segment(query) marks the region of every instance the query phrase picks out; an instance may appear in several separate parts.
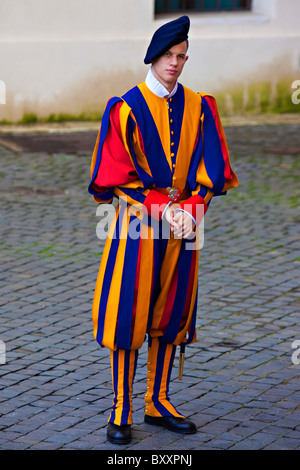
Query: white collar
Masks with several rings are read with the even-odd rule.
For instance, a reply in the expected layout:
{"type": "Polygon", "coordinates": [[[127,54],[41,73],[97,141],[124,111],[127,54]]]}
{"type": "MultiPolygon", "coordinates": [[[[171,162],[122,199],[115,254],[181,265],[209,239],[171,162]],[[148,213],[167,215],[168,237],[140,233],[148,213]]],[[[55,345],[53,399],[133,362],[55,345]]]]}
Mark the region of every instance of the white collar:
{"type": "Polygon", "coordinates": [[[156,95],[162,98],[171,98],[176,92],[178,87],[178,83],[177,80],[175,86],[173,89],[169,94],[169,92],[156,78],[153,73],[152,70],[151,65],[150,68],[146,77],[145,82],[146,85],[150,90],[152,92],[156,95]]]}

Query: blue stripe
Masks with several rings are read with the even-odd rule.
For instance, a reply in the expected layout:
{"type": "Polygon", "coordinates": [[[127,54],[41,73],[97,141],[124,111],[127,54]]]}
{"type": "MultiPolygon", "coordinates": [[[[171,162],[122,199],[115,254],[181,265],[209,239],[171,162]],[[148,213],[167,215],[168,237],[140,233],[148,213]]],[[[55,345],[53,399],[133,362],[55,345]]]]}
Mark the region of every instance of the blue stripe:
{"type": "Polygon", "coordinates": [[[127,188],[121,187],[122,192],[126,194],[129,197],[133,199],[139,203],[143,204],[145,200],[146,196],[142,193],[143,189],[136,188],[138,189],[127,188]]]}
{"type": "Polygon", "coordinates": [[[208,188],[206,186],[202,185],[201,186],[200,191],[197,193],[204,199],[208,192],[208,188]]]}
{"type": "Polygon", "coordinates": [[[118,394],[118,389],[120,372],[122,372],[124,377],[123,382],[122,392],[123,392],[122,404],[121,421],[120,425],[127,424],[129,419],[131,398],[130,393],[130,388],[131,386],[129,374],[132,359],[133,361],[133,368],[132,385],[134,380],[136,371],[138,356],[138,350],[132,351],[125,351],[124,360],[124,364],[120,362],[119,357],[120,350],[115,350],[117,351],[113,351],[113,386],[114,392],[113,405],[109,420],[109,422],[115,422],[115,414],[116,406],[121,404],[118,394]]]}
{"type": "Polygon", "coordinates": [[[117,351],[113,351],[113,384],[114,392],[113,405],[111,413],[109,420],[110,422],[114,422],[115,418],[115,410],[118,398],[118,393],[117,395],[118,387],[118,380],[119,360],[119,352],[117,351]]]}
{"type": "Polygon", "coordinates": [[[126,195],[135,201],[135,202],[128,201],[128,206],[135,208],[141,219],[140,219],[143,224],[148,226],[153,229],[153,238],[155,239],[163,236],[164,240],[165,239],[169,238],[170,229],[169,228],[169,224],[165,221],[160,221],[153,218],[148,213],[141,210],[140,204],[144,204],[146,197],[142,192],[144,190],[141,188],[136,189],[120,187],[120,188],[125,195],[118,196],[120,203],[125,202],[125,197],[126,195]]]}
{"type": "MultiPolygon", "coordinates": [[[[159,395],[161,387],[162,375],[164,366],[164,362],[166,353],[166,350],[168,346],[172,347],[172,351],[170,360],[169,365],[166,388],[166,392],[165,397],[167,401],[170,401],[168,396],[170,379],[176,350],[176,346],[167,345],[166,343],[159,342],[159,345],[157,357],[157,363],[156,367],[155,380],[152,399],[154,405],[158,412],[163,416],[172,416],[173,414],[166,408],[163,405],[159,400],[159,395]]],[[[176,408],[172,405],[176,411],[176,408]]]]}
{"type": "Polygon", "coordinates": [[[127,238],[124,261],[120,294],[117,329],[116,336],[116,343],[118,348],[126,350],[130,350],[131,342],[132,316],[134,299],[135,285],[136,272],[140,241],[140,220],[135,216],[131,216],[129,223],[129,235],[127,238]],[[130,229],[133,229],[133,222],[135,222],[135,234],[136,238],[130,235],[130,229]]]}
{"type": "Polygon", "coordinates": [[[225,182],[225,177],[224,173],[225,165],[219,136],[213,115],[205,99],[203,99],[202,104],[204,116],[203,129],[203,155],[205,167],[208,175],[213,184],[213,188],[212,189],[215,194],[221,194],[223,190],[225,182]]]}
{"type": "Polygon", "coordinates": [[[197,313],[197,303],[198,289],[197,287],[196,297],[196,301],[195,301],[193,310],[192,319],[189,335],[187,340],[185,344],[189,344],[192,342],[195,330],[197,313]]]}
{"type": "Polygon", "coordinates": [[[169,100],[169,118],[173,120],[172,124],[170,121],[170,131],[173,131],[174,133],[171,137],[171,141],[175,144],[171,148],[171,152],[174,153],[174,157],[172,157],[172,163],[175,164],[179,145],[181,134],[182,123],[184,111],[185,102],[184,89],[182,85],[178,83],[178,89],[176,93],[172,98],[172,101],[169,100]],[[170,111],[172,108],[172,112],[170,111]]]}
{"type": "Polygon", "coordinates": [[[172,371],[173,367],[174,360],[176,351],[176,347],[174,344],[172,347],[172,352],[169,365],[169,368],[167,380],[167,387],[166,394],[168,401],[169,399],[169,395],[168,397],[169,389],[169,385],[172,371]]]}
{"type": "Polygon", "coordinates": [[[155,238],[153,241],[154,260],[153,261],[154,264],[153,269],[153,286],[151,294],[147,327],[147,331],[150,331],[152,324],[153,319],[154,307],[158,298],[159,294],[161,290],[160,277],[161,266],[164,259],[168,243],[168,239],[155,238]]]}
{"type": "Polygon", "coordinates": [[[161,339],[163,341],[172,344],[175,340],[177,335],[180,330],[180,325],[185,305],[189,281],[190,276],[195,274],[190,272],[191,266],[193,250],[187,250],[185,246],[186,242],[183,238],[180,253],[178,259],[178,273],[177,286],[175,298],[174,303],[169,321],[165,331],[161,339]]]}
{"type": "Polygon", "coordinates": [[[118,215],[109,253],[109,254],[105,268],[105,272],[103,280],[103,284],[99,306],[98,319],[97,341],[100,345],[102,344],[104,328],[105,319],[107,303],[115,264],[119,243],[120,224],[123,218],[125,207],[120,207],[120,211],[118,215]]]}
{"type": "Polygon", "coordinates": [[[88,188],[88,192],[93,195],[100,196],[104,200],[110,200],[113,196],[113,189],[109,189],[109,190],[100,194],[93,188],[93,184],[97,174],[100,164],[103,144],[107,134],[110,122],[110,112],[113,105],[120,101],[122,101],[121,98],[115,97],[109,100],[108,102],[101,121],[101,126],[99,142],[98,147],[97,156],[92,178],[88,188]]]}
{"type": "Polygon", "coordinates": [[[153,178],[157,187],[165,187],[172,186],[172,173],[166,158],[156,125],[144,97],[138,87],[134,87],[122,97],[128,104],[132,110],[142,135],[145,151],[146,158],[153,178]]]}
{"type": "Polygon", "coordinates": [[[130,116],[128,118],[127,127],[129,143],[129,145],[131,152],[131,156],[133,160],[134,164],[134,165],[143,184],[144,188],[148,188],[154,184],[154,180],[152,176],[147,173],[139,164],[136,157],[134,149],[133,140],[133,132],[136,124],[135,123],[134,119],[130,116]]]}
{"type": "Polygon", "coordinates": [[[203,149],[202,134],[201,127],[199,127],[198,141],[192,155],[189,168],[186,184],[186,186],[190,191],[194,191],[196,189],[197,183],[196,177],[199,164],[201,160],[202,156],[203,149]]]}
{"type": "Polygon", "coordinates": [[[163,371],[165,354],[167,345],[164,343],[159,343],[157,355],[157,360],[155,374],[155,380],[153,388],[153,394],[152,399],[153,403],[159,412],[163,415],[163,413],[158,409],[161,408],[165,411],[165,408],[161,405],[160,404],[158,400],[159,393],[161,386],[162,375],[163,371]]]}
{"type": "Polygon", "coordinates": [[[130,357],[130,351],[125,351],[124,366],[124,370],[123,391],[123,407],[121,417],[121,426],[122,424],[126,424],[128,423],[128,419],[130,408],[130,404],[129,383],[129,379],[130,357]]]}

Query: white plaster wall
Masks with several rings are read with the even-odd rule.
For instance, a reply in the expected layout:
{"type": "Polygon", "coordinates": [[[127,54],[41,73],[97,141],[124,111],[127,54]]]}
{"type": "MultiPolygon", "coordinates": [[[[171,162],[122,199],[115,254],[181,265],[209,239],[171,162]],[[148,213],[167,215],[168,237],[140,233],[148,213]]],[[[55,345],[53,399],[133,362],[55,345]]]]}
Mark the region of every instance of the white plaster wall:
{"type": "MultiPolygon", "coordinates": [[[[115,94],[119,95],[144,78],[148,68],[143,63],[145,52],[154,30],[166,21],[178,16],[164,16],[154,19],[154,0],[1,0],[0,5],[0,79],[6,84],[6,105],[0,105],[0,119],[18,120],[27,112],[32,112],[41,117],[46,117],[52,113],[64,113],[75,114],[101,111],[108,98],[115,94]]],[[[215,92],[238,84],[268,79],[273,82],[287,76],[294,80],[300,78],[300,30],[299,26],[300,0],[253,0],[253,11],[241,13],[189,14],[191,19],[189,59],[181,81],[197,91],[215,92]]]]}

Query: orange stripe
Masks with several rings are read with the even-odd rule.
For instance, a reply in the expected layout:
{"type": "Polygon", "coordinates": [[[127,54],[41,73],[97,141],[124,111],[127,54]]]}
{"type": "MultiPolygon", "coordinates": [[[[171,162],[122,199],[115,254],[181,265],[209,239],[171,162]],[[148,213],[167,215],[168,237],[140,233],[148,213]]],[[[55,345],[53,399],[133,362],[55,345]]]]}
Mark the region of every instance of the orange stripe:
{"type": "MultiPolygon", "coordinates": [[[[132,401],[133,381],[134,379],[135,369],[136,351],[133,350],[129,351],[129,367],[127,373],[125,373],[125,365],[126,353],[124,350],[120,350],[114,351],[110,350],[110,358],[113,384],[113,388],[116,392],[116,396],[115,396],[113,401],[114,405],[113,406],[115,415],[113,422],[118,425],[125,424],[132,424],[132,411],[133,413],[132,401]],[[128,414],[127,423],[122,422],[122,417],[124,409],[124,395],[125,397],[124,386],[126,384],[128,384],[128,394],[130,409],[128,414]],[[118,368],[116,371],[114,368],[114,356],[116,353],[118,356],[118,368]],[[114,379],[117,375],[117,384],[114,383],[114,379]]],[[[113,413],[111,413],[108,421],[110,421],[113,413]]],[[[124,415],[123,418],[124,421],[124,415]]]]}
{"type": "MultiPolygon", "coordinates": [[[[124,372],[125,351],[123,350],[119,350],[118,365],[118,381],[117,392],[118,404],[123,404],[124,394],[124,390],[123,386],[124,382],[124,372]]],[[[114,422],[116,425],[120,425],[122,416],[123,406],[118,406],[115,411],[115,418],[114,422]]]]}
{"type": "MultiPolygon", "coordinates": [[[[143,216],[143,204],[140,202],[132,198],[122,191],[122,187],[120,187],[114,189],[115,194],[133,206],[132,213],[136,215],[138,215],[134,212],[135,208],[136,210],[142,212],[141,216],[143,216]]],[[[150,189],[146,189],[142,194],[146,196],[150,191],[150,189]]],[[[139,186],[141,186],[141,183],[134,188],[135,189],[139,186]]],[[[131,187],[129,186],[125,185],[123,187],[131,187]]]]}
{"type": "MultiPolygon", "coordinates": [[[[199,256],[199,250],[196,250],[195,268],[194,275],[194,280],[192,296],[191,296],[189,312],[185,326],[177,335],[176,339],[174,342],[175,345],[178,345],[185,341],[186,334],[189,329],[190,329],[192,321],[194,305],[196,301],[197,291],[198,282],[199,256]]],[[[196,341],[196,335],[194,335],[192,342],[196,341]]]]}
{"type": "Polygon", "coordinates": [[[168,102],[166,99],[159,97],[151,92],[144,82],[138,86],[148,106],[158,131],[160,139],[162,146],[171,170],[172,164],[170,153],[170,144],[171,146],[170,136],[169,119],[168,102]]]}
{"type": "Polygon", "coordinates": [[[209,190],[208,191],[205,197],[204,198],[205,203],[208,204],[208,203],[211,199],[213,196],[213,191],[209,190]]]}
{"type": "MultiPolygon", "coordinates": [[[[114,388],[114,368],[113,361],[114,363],[113,358],[113,350],[110,350],[110,360],[111,368],[112,382],[113,390],[114,388]]],[[[111,414],[108,420],[109,423],[110,420],[111,414]]]]}
{"type": "Polygon", "coordinates": [[[200,96],[187,88],[184,87],[184,95],[185,103],[179,145],[176,160],[176,165],[174,175],[176,178],[176,187],[181,188],[185,188],[190,162],[190,158],[187,158],[188,155],[192,155],[199,129],[199,125],[201,113],[201,103],[202,101],[200,96]]]}
{"type": "Polygon", "coordinates": [[[146,414],[153,416],[161,417],[162,416],[156,409],[153,404],[152,400],[154,389],[155,377],[155,373],[157,365],[157,356],[159,344],[158,341],[152,338],[152,342],[151,346],[148,350],[148,361],[151,364],[147,364],[148,369],[147,378],[147,391],[145,399],[146,407],[146,414]]]}
{"type": "MultiPolygon", "coordinates": [[[[156,379],[157,363],[159,347],[159,340],[156,338],[152,338],[151,349],[150,347],[148,353],[147,368],[148,366],[147,382],[149,389],[147,389],[147,393],[145,398],[146,408],[146,414],[151,416],[160,417],[163,415],[158,411],[153,402],[154,387],[156,379]]],[[[172,404],[167,398],[166,392],[168,385],[168,377],[171,358],[173,350],[173,345],[167,343],[166,348],[165,355],[163,359],[163,368],[159,391],[158,395],[158,399],[162,406],[170,412],[174,416],[178,417],[182,417],[184,415],[179,414],[176,410],[172,404]]]]}
{"type": "Polygon", "coordinates": [[[154,247],[153,238],[153,229],[144,224],[141,224],[141,258],[138,286],[139,284],[136,307],[136,311],[132,343],[132,349],[138,349],[142,346],[146,332],[152,288],[153,257],[153,251],[154,247]]]}
{"type": "Polygon", "coordinates": [[[173,273],[172,279],[169,290],[168,291],[163,314],[158,328],[164,331],[167,327],[170,320],[176,295],[178,284],[178,263],[176,263],[176,265],[175,269],[173,273]]]}
{"type": "Polygon", "coordinates": [[[130,156],[133,166],[134,164],[133,159],[131,153],[128,143],[128,120],[129,114],[136,124],[133,133],[133,142],[135,155],[138,163],[141,168],[147,173],[151,176],[151,172],[149,167],[148,162],[143,151],[143,146],[141,141],[141,137],[139,131],[139,129],[134,116],[131,109],[125,101],[120,109],[120,123],[123,143],[127,151],[130,156]]]}
{"type": "MultiPolygon", "coordinates": [[[[128,126],[127,128],[129,114],[132,118],[136,122],[135,118],[132,113],[130,108],[125,101],[120,108],[120,123],[123,143],[130,157],[131,161],[134,167],[134,163],[128,143],[128,126]]],[[[139,131],[138,125],[136,124],[133,134],[133,140],[135,155],[138,163],[143,170],[151,176],[151,172],[147,160],[144,153],[142,149],[142,142],[140,141],[141,137],[139,131]]]]}
{"type": "Polygon", "coordinates": [[[91,175],[91,179],[92,178],[96,162],[99,145],[100,136],[100,132],[101,126],[100,129],[99,129],[95,145],[92,157],[90,171],[91,175]]]}
{"type": "Polygon", "coordinates": [[[132,414],[133,410],[132,401],[133,383],[135,370],[135,352],[136,351],[132,350],[130,352],[130,357],[129,362],[130,360],[129,367],[129,391],[130,407],[130,411],[128,419],[128,424],[132,424],[132,414]]]}
{"type": "Polygon", "coordinates": [[[117,207],[113,220],[111,224],[105,245],[103,253],[97,278],[94,296],[92,311],[92,316],[94,332],[94,337],[97,337],[98,326],[99,306],[104,276],[108,258],[112,240],[113,234],[115,229],[116,223],[119,213],[119,207],[117,207]]]}
{"type": "Polygon", "coordinates": [[[110,289],[107,303],[104,327],[102,345],[115,350],[115,334],[117,323],[118,312],[123,269],[127,239],[127,235],[129,222],[129,215],[127,210],[125,210],[123,217],[119,243],[110,289]]]}
{"type": "MultiPolygon", "coordinates": [[[[100,138],[100,134],[101,126],[100,127],[93,152],[90,169],[91,178],[92,178],[94,170],[96,163],[99,145],[100,138]]],[[[100,195],[98,196],[93,195],[94,200],[98,203],[104,203],[102,202],[109,203],[113,200],[105,201],[102,200],[100,195]]]]}
{"type": "MultiPolygon", "coordinates": [[[[180,252],[182,240],[180,239],[169,239],[164,259],[161,270],[160,279],[161,285],[162,287],[154,309],[152,325],[151,330],[158,330],[163,315],[168,294],[172,281],[174,272],[176,268],[177,263],[180,252]]],[[[153,337],[158,335],[153,332],[153,337]]]]}
{"type": "Polygon", "coordinates": [[[166,401],[166,394],[168,374],[171,356],[173,346],[171,345],[167,345],[166,351],[165,353],[163,370],[159,393],[158,397],[161,402],[165,400],[163,404],[164,404],[165,407],[169,412],[174,413],[174,408],[172,404],[170,402],[166,401]]]}

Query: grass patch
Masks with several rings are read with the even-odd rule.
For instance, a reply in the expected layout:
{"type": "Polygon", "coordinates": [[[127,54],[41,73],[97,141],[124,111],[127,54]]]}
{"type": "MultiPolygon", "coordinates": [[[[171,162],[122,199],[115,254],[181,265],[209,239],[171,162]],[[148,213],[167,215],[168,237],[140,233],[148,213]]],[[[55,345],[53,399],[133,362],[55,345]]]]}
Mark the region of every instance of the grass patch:
{"type": "Polygon", "coordinates": [[[21,124],[29,124],[36,123],[38,122],[38,118],[36,114],[32,113],[25,113],[23,117],[18,123],[21,124]]]}
{"type": "Polygon", "coordinates": [[[237,114],[245,115],[250,114],[262,114],[269,113],[274,114],[293,113],[300,113],[300,105],[295,105],[292,101],[292,96],[293,90],[291,87],[292,79],[287,78],[279,81],[275,84],[266,81],[262,82],[252,83],[247,86],[243,85],[238,86],[221,91],[215,94],[221,114],[225,116],[237,114]]]}
{"type": "Polygon", "coordinates": [[[48,117],[41,121],[46,123],[59,122],[68,122],[73,121],[77,122],[84,121],[98,121],[103,117],[97,113],[81,113],[77,115],[74,115],[65,113],[62,113],[58,114],[52,114],[48,117]]]}
{"type": "Polygon", "coordinates": [[[34,113],[25,113],[22,118],[22,119],[16,122],[3,119],[5,120],[0,121],[0,125],[28,124],[36,124],[51,123],[74,122],[85,122],[89,121],[96,122],[100,122],[102,118],[103,113],[95,112],[87,113],[81,112],[83,113],[75,114],[63,113],[55,114],[53,113],[48,116],[44,118],[39,117],[34,113]]]}

